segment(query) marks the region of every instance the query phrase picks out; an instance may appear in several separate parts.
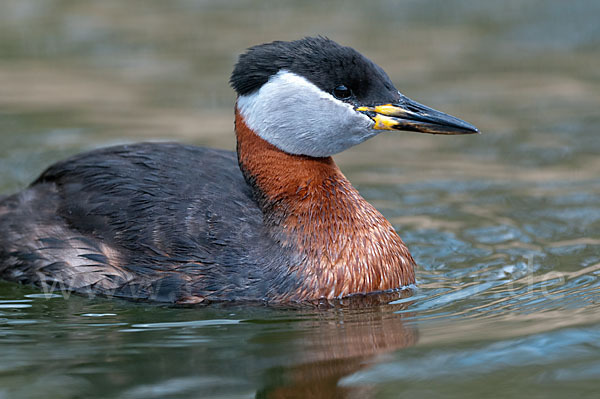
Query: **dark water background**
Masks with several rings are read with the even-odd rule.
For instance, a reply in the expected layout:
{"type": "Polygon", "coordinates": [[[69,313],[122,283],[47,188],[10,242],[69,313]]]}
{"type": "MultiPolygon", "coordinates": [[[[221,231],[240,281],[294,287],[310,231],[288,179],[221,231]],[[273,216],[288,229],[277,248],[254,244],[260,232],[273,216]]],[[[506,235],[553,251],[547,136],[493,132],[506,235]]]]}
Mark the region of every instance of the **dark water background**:
{"type": "Polygon", "coordinates": [[[419,262],[418,288],[411,297],[382,306],[321,310],[231,306],[184,309],[74,296],[47,298],[36,289],[0,282],[0,398],[270,398],[527,397],[532,398],[599,397],[600,383],[600,2],[593,0],[476,1],[241,1],[213,0],[128,1],[10,0],[0,2],[0,194],[20,190],[50,163],[80,151],[123,142],[162,139],[233,149],[232,127],[234,95],[226,80],[238,53],[252,44],[321,33],[360,50],[383,67],[406,96],[470,121],[484,132],[478,137],[440,137],[407,133],[382,135],[335,158],[345,174],[397,228],[419,262]]]}

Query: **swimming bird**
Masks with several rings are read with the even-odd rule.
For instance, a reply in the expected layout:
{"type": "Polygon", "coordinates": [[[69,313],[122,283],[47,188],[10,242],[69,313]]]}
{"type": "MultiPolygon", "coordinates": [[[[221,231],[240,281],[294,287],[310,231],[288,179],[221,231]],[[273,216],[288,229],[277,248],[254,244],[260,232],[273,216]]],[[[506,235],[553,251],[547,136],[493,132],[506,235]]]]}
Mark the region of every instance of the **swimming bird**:
{"type": "Polygon", "coordinates": [[[355,50],[323,37],[309,37],[293,41],[277,41],[252,47],[240,56],[229,81],[238,94],[235,109],[236,152],[169,143],[141,143],[94,150],[51,165],[24,191],[0,199],[0,278],[38,285],[47,290],[63,290],[141,300],[189,304],[225,301],[305,302],[400,289],[415,282],[415,262],[394,228],[347,180],[331,157],[384,131],[400,130],[447,135],[477,133],[473,125],[408,99],[397,90],[383,69],[355,50]]]}

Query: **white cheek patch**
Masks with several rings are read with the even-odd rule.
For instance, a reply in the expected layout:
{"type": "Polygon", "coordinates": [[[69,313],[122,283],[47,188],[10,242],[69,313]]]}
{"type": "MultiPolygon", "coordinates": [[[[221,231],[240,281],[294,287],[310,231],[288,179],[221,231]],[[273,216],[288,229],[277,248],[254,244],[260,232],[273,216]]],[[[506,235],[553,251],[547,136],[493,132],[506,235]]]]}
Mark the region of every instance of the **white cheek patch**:
{"type": "Polygon", "coordinates": [[[372,129],[373,121],[365,115],[355,111],[352,106],[337,99],[330,94],[323,91],[304,78],[288,71],[283,70],[272,76],[256,93],[238,97],[237,106],[247,125],[262,138],[285,152],[316,157],[323,157],[335,154],[364,141],[380,132],[372,129]]]}

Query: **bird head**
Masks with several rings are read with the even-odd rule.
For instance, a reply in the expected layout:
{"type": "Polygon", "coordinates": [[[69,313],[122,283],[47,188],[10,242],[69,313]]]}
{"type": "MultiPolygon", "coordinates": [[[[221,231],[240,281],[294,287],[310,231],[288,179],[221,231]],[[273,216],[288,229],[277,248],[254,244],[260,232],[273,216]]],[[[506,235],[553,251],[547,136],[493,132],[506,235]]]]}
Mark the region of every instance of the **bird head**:
{"type": "Polygon", "coordinates": [[[383,69],[355,50],[323,37],[309,37],[291,42],[278,41],[252,47],[240,56],[229,81],[238,94],[237,107],[248,127],[265,140],[286,153],[319,157],[330,156],[362,142],[384,131],[409,131],[425,133],[450,135],[478,133],[477,128],[467,122],[428,107],[406,97],[399,92],[383,69]]]}

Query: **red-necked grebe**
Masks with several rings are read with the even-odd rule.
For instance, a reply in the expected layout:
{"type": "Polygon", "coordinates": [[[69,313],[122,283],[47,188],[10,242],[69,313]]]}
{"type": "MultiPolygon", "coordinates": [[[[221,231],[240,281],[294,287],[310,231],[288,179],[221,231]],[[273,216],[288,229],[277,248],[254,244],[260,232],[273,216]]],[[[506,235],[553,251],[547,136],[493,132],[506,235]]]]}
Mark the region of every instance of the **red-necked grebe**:
{"type": "Polygon", "coordinates": [[[317,36],[289,42],[275,42],[252,47],[238,59],[230,81],[238,96],[234,115],[238,153],[176,144],[148,143],[119,146],[85,153],[50,166],[30,187],[0,201],[0,276],[5,279],[61,289],[143,300],[186,303],[239,300],[285,302],[340,298],[354,294],[391,290],[414,283],[415,264],[407,248],[389,222],[356,191],[330,157],[385,130],[403,130],[439,134],[477,133],[477,129],[468,123],[412,101],[401,94],[381,68],[351,48],[317,36]]]}

